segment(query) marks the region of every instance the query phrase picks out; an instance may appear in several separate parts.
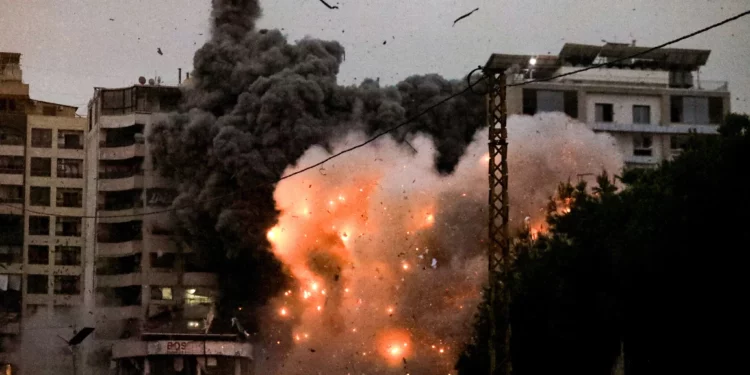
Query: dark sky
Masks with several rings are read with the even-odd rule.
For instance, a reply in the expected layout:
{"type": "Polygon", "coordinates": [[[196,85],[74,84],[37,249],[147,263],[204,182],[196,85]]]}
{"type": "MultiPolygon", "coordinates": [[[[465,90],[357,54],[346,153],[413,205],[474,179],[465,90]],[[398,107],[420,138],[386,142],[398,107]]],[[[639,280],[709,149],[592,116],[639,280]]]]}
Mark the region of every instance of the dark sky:
{"type": "MultiPolygon", "coordinates": [[[[340,41],[348,50],[340,77],[342,84],[356,83],[367,77],[380,77],[382,83],[394,83],[413,74],[435,72],[456,79],[486,61],[491,53],[557,54],[565,42],[601,44],[603,40],[630,43],[634,38],[640,46],[656,45],[749,9],[750,2],[743,0],[416,0],[403,1],[383,0],[329,0],[341,7],[331,11],[317,0],[271,0],[263,2],[264,14],[260,27],[283,28],[291,40],[309,36],[340,41]],[[477,7],[481,9],[453,27],[453,19],[477,7]]],[[[91,0],[0,0],[0,50],[23,53],[24,75],[34,98],[85,106],[95,86],[118,87],[135,83],[138,77],[160,75],[167,84],[176,84],[177,68],[190,69],[193,52],[207,38],[210,0],[125,0],[113,1],[91,0]],[[164,56],[157,55],[157,48],[163,49],[164,56]]],[[[730,80],[733,111],[750,112],[750,20],[749,16],[716,30],[680,43],[676,47],[710,49],[712,54],[701,75],[704,80],[730,80]]]]}

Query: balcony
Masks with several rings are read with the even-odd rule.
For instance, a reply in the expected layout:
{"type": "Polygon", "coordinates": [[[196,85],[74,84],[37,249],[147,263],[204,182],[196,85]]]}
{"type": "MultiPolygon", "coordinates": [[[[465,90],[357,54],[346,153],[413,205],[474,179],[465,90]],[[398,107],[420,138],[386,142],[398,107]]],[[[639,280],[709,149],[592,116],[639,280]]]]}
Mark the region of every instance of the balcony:
{"type": "Polygon", "coordinates": [[[107,129],[124,128],[132,126],[135,124],[150,124],[151,120],[151,113],[135,112],[131,112],[126,114],[114,114],[112,115],[102,114],[99,119],[99,124],[101,128],[107,129]]]}
{"type": "Polygon", "coordinates": [[[143,275],[140,271],[136,273],[134,273],[115,275],[96,275],[96,283],[97,287],[106,288],[112,288],[132,286],[138,285],[142,285],[143,275]]]}
{"type": "Polygon", "coordinates": [[[98,190],[101,192],[110,192],[137,189],[142,189],[144,185],[144,178],[142,173],[124,172],[126,173],[100,173],[100,178],[98,184],[98,190]]]}
{"type": "Polygon", "coordinates": [[[137,143],[125,146],[101,148],[100,153],[99,160],[119,160],[128,159],[136,157],[141,157],[142,159],[145,155],[145,145],[141,143],[137,143]]]}
{"type": "Polygon", "coordinates": [[[655,166],[660,161],[656,157],[652,156],[644,156],[628,155],[624,155],[624,162],[631,166],[655,166]]]}
{"type": "Polygon", "coordinates": [[[97,245],[97,257],[116,257],[129,255],[140,254],[143,250],[143,241],[139,240],[132,240],[127,242],[115,243],[103,243],[99,242],[97,245]]]}
{"type": "Polygon", "coordinates": [[[606,123],[599,122],[588,125],[595,131],[618,132],[649,133],[647,134],[689,134],[690,131],[694,131],[700,134],[707,134],[714,135],[718,134],[718,125],[671,124],[666,126],[655,124],[634,124],[606,123]]]}
{"type": "Polygon", "coordinates": [[[195,286],[214,287],[218,286],[218,279],[217,275],[213,273],[193,272],[188,272],[183,274],[183,286],[195,286]]]}

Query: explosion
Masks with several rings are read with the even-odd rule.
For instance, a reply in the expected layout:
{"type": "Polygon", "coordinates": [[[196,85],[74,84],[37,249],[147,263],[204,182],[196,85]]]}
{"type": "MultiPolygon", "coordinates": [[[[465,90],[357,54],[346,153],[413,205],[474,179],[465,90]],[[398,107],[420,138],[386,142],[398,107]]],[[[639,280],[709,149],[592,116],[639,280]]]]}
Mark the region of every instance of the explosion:
{"type": "MultiPolygon", "coordinates": [[[[291,44],[279,30],[255,30],[255,23],[261,12],[258,0],[213,0],[212,37],[195,55],[192,79],[184,90],[181,110],[155,122],[148,141],[156,169],[179,184],[175,215],[176,233],[219,274],[222,297],[218,319],[228,321],[236,316],[257,335],[263,355],[256,356],[262,374],[354,373],[381,374],[422,373],[449,373],[470,332],[472,316],[486,275],[487,175],[486,141],[484,97],[465,90],[466,80],[448,81],[437,75],[412,76],[394,86],[384,87],[369,79],[358,86],[339,86],[336,77],[345,54],[340,43],[306,38],[291,44]],[[282,177],[398,124],[453,94],[457,95],[387,137],[305,173],[279,182],[282,177]]],[[[622,163],[611,138],[595,133],[559,114],[509,119],[511,226],[520,227],[524,217],[543,223],[545,203],[558,183],[580,173],[620,170],[622,163]]]]}
{"type": "MultiPolygon", "coordinates": [[[[269,363],[266,373],[297,374],[296,362],[328,374],[356,370],[374,374],[423,373],[450,373],[460,350],[471,332],[472,319],[486,276],[485,242],[487,219],[487,167],[484,154],[486,132],[479,132],[452,176],[442,176],[434,171],[432,163],[435,151],[429,138],[420,137],[412,141],[417,153],[409,152],[392,140],[383,140],[371,147],[335,160],[323,174],[315,171],[280,182],[274,194],[281,213],[278,224],[269,232],[279,234],[271,239],[273,252],[290,271],[299,291],[288,291],[271,303],[278,309],[293,306],[295,345],[286,352],[274,354],[282,363],[269,363]],[[303,341],[301,333],[309,334],[303,341]]],[[[617,170],[622,162],[607,136],[594,134],[582,124],[571,122],[563,115],[545,115],[536,117],[511,117],[510,136],[515,141],[509,162],[514,178],[529,185],[511,183],[511,226],[521,230],[523,217],[529,216],[533,222],[543,222],[548,196],[554,193],[558,183],[582,168],[617,170]],[[553,154],[576,142],[582,145],[568,161],[555,158],[553,154]],[[527,165],[531,159],[542,164],[527,165]]],[[[299,165],[304,166],[326,157],[328,151],[314,147],[303,156],[299,165]]],[[[361,136],[351,135],[338,146],[342,148],[361,141],[361,136]]],[[[277,315],[268,325],[280,324],[287,318],[277,315]]]]}

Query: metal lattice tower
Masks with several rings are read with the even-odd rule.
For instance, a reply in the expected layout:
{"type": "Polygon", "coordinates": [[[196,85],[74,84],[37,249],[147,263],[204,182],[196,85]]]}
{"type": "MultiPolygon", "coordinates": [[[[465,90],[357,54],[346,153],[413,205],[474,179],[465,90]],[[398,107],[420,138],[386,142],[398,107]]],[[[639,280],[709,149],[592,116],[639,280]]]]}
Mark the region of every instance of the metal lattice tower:
{"type": "Polygon", "coordinates": [[[510,322],[509,318],[510,288],[507,282],[511,280],[508,276],[510,264],[510,257],[508,175],[507,154],[508,148],[507,137],[506,76],[503,70],[496,70],[489,68],[484,72],[488,79],[487,110],[487,119],[489,130],[489,246],[488,250],[489,266],[489,312],[490,332],[488,345],[490,361],[490,375],[510,375],[512,371],[510,352],[510,322]],[[504,332],[503,359],[502,363],[497,364],[497,350],[496,345],[498,332],[504,332]],[[502,324],[496,322],[496,311],[499,297],[501,302],[502,324]]]}

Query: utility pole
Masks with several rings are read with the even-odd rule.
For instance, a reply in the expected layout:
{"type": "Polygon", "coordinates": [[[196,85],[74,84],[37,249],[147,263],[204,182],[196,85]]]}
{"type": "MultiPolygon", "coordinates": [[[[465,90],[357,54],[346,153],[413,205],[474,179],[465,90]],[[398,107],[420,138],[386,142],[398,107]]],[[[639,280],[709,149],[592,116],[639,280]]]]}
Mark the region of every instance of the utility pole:
{"type": "Polygon", "coordinates": [[[512,365],[510,353],[510,336],[511,332],[509,307],[511,292],[509,284],[510,278],[510,257],[508,175],[507,154],[508,150],[507,135],[506,77],[504,65],[496,66],[492,61],[503,55],[493,55],[485,68],[484,73],[488,80],[487,107],[487,116],[489,140],[489,238],[488,258],[489,290],[489,312],[490,332],[488,346],[490,360],[489,375],[511,375],[512,365]],[[497,363],[497,344],[498,332],[504,332],[503,359],[502,363],[497,363]],[[499,298],[501,302],[502,325],[496,321],[496,310],[499,298]]]}

